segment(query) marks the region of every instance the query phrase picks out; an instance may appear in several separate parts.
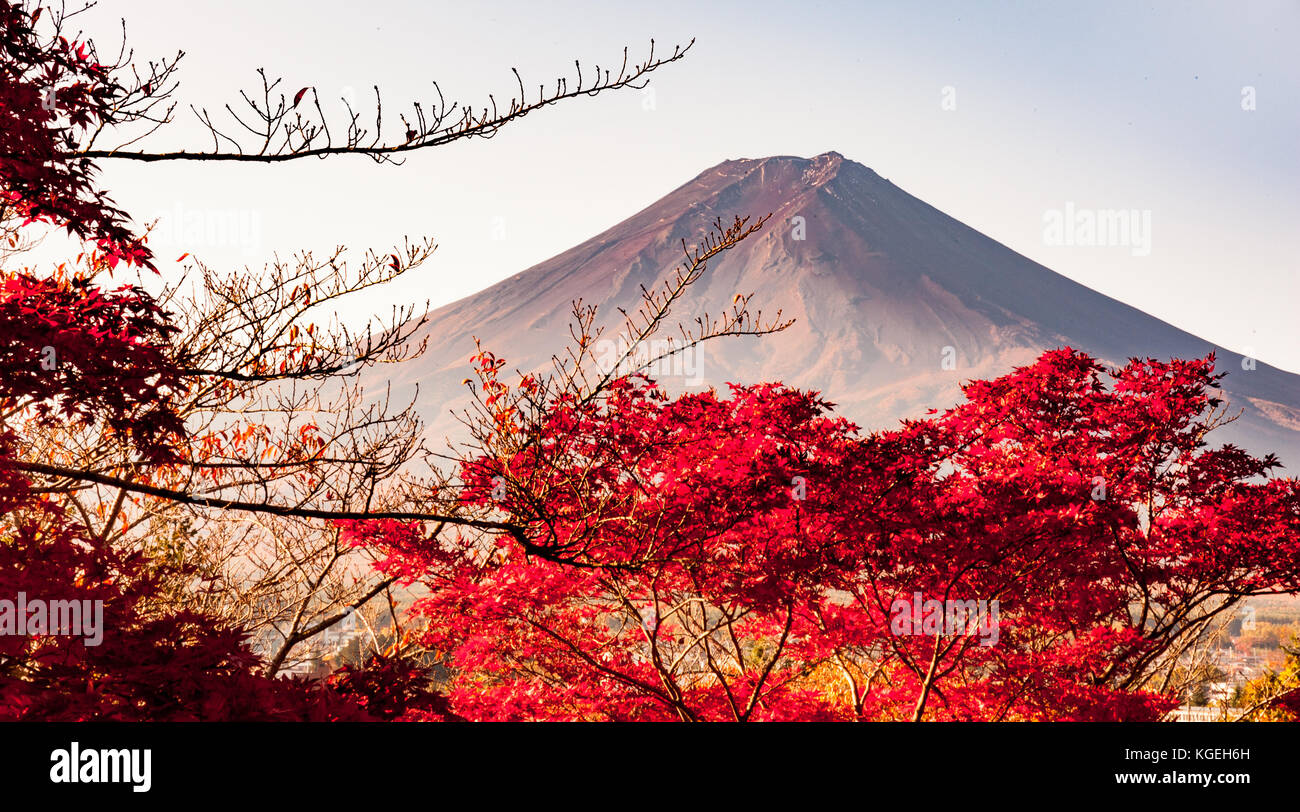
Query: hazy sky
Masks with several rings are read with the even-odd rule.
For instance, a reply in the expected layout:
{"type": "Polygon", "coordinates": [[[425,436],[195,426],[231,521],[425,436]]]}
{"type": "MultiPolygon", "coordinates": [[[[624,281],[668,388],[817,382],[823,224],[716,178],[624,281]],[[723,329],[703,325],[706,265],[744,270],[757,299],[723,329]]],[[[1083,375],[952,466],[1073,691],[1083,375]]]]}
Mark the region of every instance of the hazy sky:
{"type": "MultiPolygon", "coordinates": [[[[442,246],[432,263],[370,305],[410,299],[444,304],[552,256],[629,216],[713,164],[729,158],[841,152],[958,219],[1061,273],[1216,342],[1300,373],[1300,58],[1300,2],[920,2],[800,3],[342,2],[106,0],[82,23],[105,42],[114,40],[118,17],[126,17],[130,42],[143,57],[184,49],[181,101],[218,108],[255,82],[257,66],[284,77],[289,92],[310,84],[326,99],[350,94],[364,103],[371,85],[381,85],[391,117],[407,100],[427,97],[434,78],[451,97],[477,102],[510,96],[513,65],[532,86],[572,71],[573,60],[616,64],[625,44],[640,59],[653,36],[661,47],[698,39],[688,59],[656,72],[649,91],[625,91],[546,108],[496,136],[415,154],[402,167],[378,166],[360,157],[268,167],[110,164],[104,175],[118,202],[143,219],[161,214],[238,212],[249,226],[242,244],[172,244],[165,230],[155,244],[164,260],[188,250],[219,267],[260,263],[273,252],[346,245],[383,251],[406,235],[433,235],[442,246]],[[1043,234],[1045,213],[1066,208],[1150,212],[1150,248],[1049,245],[1043,234]]],[[[191,125],[185,122],[156,145],[184,144],[191,125]]]]}

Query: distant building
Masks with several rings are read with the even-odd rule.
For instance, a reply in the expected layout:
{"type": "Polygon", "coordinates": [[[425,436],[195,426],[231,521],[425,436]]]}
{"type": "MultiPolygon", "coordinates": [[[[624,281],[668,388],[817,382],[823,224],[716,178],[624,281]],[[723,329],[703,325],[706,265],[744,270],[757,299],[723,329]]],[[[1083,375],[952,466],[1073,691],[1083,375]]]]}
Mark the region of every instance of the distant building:
{"type": "Polygon", "coordinates": [[[1169,720],[1179,722],[1202,722],[1233,721],[1240,712],[1238,709],[1208,706],[1181,706],[1170,713],[1169,720]]]}

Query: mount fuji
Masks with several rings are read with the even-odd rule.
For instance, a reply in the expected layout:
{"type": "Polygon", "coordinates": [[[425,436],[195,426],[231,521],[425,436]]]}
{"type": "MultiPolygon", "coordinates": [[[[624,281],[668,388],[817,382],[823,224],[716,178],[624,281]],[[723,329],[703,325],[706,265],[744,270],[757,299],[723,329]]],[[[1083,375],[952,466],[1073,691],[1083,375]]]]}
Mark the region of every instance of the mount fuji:
{"type": "Polygon", "coordinates": [[[668,390],[772,381],[820,391],[843,414],[865,428],[883,428],[958,401],[961,381],[1001,375],[1054,347],[1072,346],[1114,365],[1133,357],[1199,357],[1214,351],[1228,401],[1244,414],[1216,435],[1258,453],[1275,450],[1292,469],[1300,465],[1300,378],[1209,342],[1058,274],[946,215],[862,165],[831,152],[808,159],[784,156],[726,161],[705,171],[650,206],[578,246],[433,313],[417,338],[428,338],[427,354],[406,364],[385,367],[397,392],[419,383],[421,408],[436,436],[456,436],[460,425],[449,414],[469,402],[463,385],[475,335],[514,370],[544,369],[567,342],[572,300],[598,305],[602,322],[613,328],[622,322],[617,309],[638,306],[641,286],[653,287],[682,261],[681,241],[693,244],[719,218],[772,213],[766,227],[715,259],[669,321],[689,323],[705,311],[718,312],[729,306],[736,293],[755,293],[751,306],[796,320],[788,330],[760,338],[727,338],[706,342],[688,364],[657,376],[668,390]]]}

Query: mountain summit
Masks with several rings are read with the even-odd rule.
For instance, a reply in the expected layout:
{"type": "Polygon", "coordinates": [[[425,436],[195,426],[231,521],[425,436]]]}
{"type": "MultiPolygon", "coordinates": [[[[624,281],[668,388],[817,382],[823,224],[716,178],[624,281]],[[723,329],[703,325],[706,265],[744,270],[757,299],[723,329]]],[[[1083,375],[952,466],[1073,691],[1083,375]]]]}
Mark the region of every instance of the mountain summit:
{"type": "Polygon", "coordinates": [[[681,242],[694,243],[718,217],[773,215],[764,228],[715,260],[671,321],[689,322],[703,311],[719,312],[738,293],[755,293],[751,306],[797,319],[790,329],[768,337],[709,341],[682,367],[657,374],[668,389],[775,380],[820,391],[860,426],[876,428],[956,402],[962,380],[998,376],[1035,359],[1044,350],[1068,344],[1116,365],[1131,357],[1194,357],[1215,351],[1229,401],[1246,413],[1222,434],[1256,452],[1271,450],[1300,465],[1300,376],[1251,361],[1053,272],[915,198],[865,166],[832,151],[809,159],[786,156],[725,161],[707,170],[647,208],[572,249],[434,313],[425,329],[430,350],[405,368],[395,383],[420,382],[424,409],[438,435],[455,431],[446,409],[465,403],[463,387],[475,334],[513,369],[542,369],[566,341],[573,299],[599,305],[604,324],[618,325],[618,307],[636,307],[641,285],[653,286],[681,262],[681,242]]]}

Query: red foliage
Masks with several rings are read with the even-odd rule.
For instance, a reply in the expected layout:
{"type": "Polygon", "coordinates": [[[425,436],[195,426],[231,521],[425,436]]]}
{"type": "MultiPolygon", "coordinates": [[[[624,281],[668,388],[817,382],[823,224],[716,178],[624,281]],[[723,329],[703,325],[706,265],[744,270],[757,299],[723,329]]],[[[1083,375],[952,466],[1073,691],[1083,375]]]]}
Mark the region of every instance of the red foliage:
{"type": "Polygon", "coordinates": [[[346,665],[329,676],[325,683],[343,696],[358,703],[370,717],[381,720],[416,721],[464,721],[464,719],[451,711],[447,699],[429,685],[430,677],[424,668],[398,657],[375,655],[361,666],[346,665]]]}
{"type": "MultiPolygon", "coordinates": [[[[372,718],[351,701],[330,690],[301,681],[267,679],[259,674],[260,663],[245,644],[243,630],[222,627],[207,616],[186,610],[168,611],[157,605],[158,580],[141,553],[123,554],[93,540],[80,537],[55,505],[27,491],[26,484],[10,470],[0,469],[0,505],[10,524],[0,541],[0,598],[14,603],[20,594],[30,601],[75,601],[87,609],[99,601],[102,614],[95,620],[86,610],[79,626],[58,634],[51,628],[28,634],[0,633],[0,720],[78,721],[83,720],[324,720],[372,718]]],[[[8,458],[12,448],[7,438],[0,442],[0,451],[8,458]]]]}
{"type": "MultiPolygon", "coordinates": [[[[317,720],[379,718],[332,689],[298,680],[271,680],[259,674],[262,664],[246,645],[244,630],[224,627],[206,615],[161,603],[158,563],[83,535],[55,502],[32,490],[26,476],[11,464],[18,461],[19,436],[0,427],[0,511],[6,518],[0,530],[0,596],[14,613],[20,595],[32,601],[76,602],[81,625],[62,632],[46,627],[23,634],[10,627],[0,632],[0,719],[85,720],[317,720]]],[[[175,329],[147,295],[136,288],[105,293],[87,281],[64,282],[14,274],[0,283],[0,402],[10,414],[23,414],[26,426],[59,421],[99,421],[127,440],[141,457],[158,462],[169,459],[185,429],[172,400],[182,384],[167,344],[175,329]]]]}
{"type": "Polygon", "coordinates": [[[140,454],[156,461],[166,456],[173,442],[184,430],[173,409],[173,399],[182,387],[180,376],[167,357],[168,342],[175,329],[144,290],[125,287],[107,294],[83,278],[67,283],[20,274],[0,279],[0,398],[33,407],[35,420],[106,421],[112,430],[128,438],[140,454]]]}
{"type": "MultiPolygon", "coordinates": [[[[161,601],[160,563],[85,536],[56,503],[35,490],[17,464],[24,429],[63,423],[95,423],[123,439],[144,461],[171,462],[186,429],[174,406],[185,383],[170,343],[177,330],[149,294],[133,286],[105,292],[87,278],[57,273],[45,279],[18,272],[0,276],[0,407],[19,427],[0,426],[0,596],[3,601],[0,635],[0,720],[356,720],[389,718],[397,707],[411,717],[441,718],[436,694],[422,690],[414,674],[396,663],[343,674],[336,681],[344,692],[302,680],[265,678],[242,629],[225,627],[209,616],[161,601]],[[50,613],[33,611],[30,628],[16,627],[19,601],[77,608],[76,621],[56,630],[50,613]]],[[[0,191],[8,217],[17,214],[23,227],[39,221],[58,225],[101,249],[90,261],[97,269],[123,261],[147,266],[150,254],[125,226],[126,218],[93,183],[95,164],[76,155],[80,138],[97,126],[111,125],[125,90],[85,44],[37,34],[35,28],[41,8],[0,0],[0,191]]]]}
{"type": "MultiPolygon", "coordinates": [[[[969,384],[965,403],[941,415],[861,438],[814,396],[770,384],[666,399],[649,382],[621,380],[602,399],[553,401],[535,435],[506,454],[471,459],[463,468],[465,502],[494,508],[527,529],[527,546],[505,535],[488,546],[434,544],[398,528],[392,544],[373,532],[390,571],[417,572],[433,593],[416,607],[428,621],[425,643],[449,655],[458,675],[451,692],[453,710],[471,719],[772,719],[861,718],[1151,720],[1177,703],[1148,678],[1184,632],[1215,617],[1243,595],[1300,588],[1300,490],[1294,480],[1265,478],[1275,463],[1228,447],[1208,451],[1203,440],[1216,385],[1211,361],[1138,362],[1110,373],[1084,354],[1062,349],[997,380],[969,384]],[[901,634],[890,626],[897,600],[911,601],[915,593],[940,600],[998,600],[997,635],[957,634],[901,634]]],[[[520,431],[511,415],[498,415],[502,434],[520,431]]],[[[495,404],[511,402],[494,388],[495,404]]]]}
{"type": "Polygon", "coordinates": [[[81,137],[95,128],[114,123],[116,106],[127,89],[114,79],[110,68],[95,61],[87,44],[60,37],[42,37],[37,30],[38,7],[34,10],[12,0],[0,0],[0,192],[9,206],[28,222],[42,221],[66,228],[71,235],[99,246],[110,266],[120,261],[141,265],[149,264],[151,253],[126,225],[127,217],[93,181],[97,168],[91,160],[77,157],[81,137]]]}

